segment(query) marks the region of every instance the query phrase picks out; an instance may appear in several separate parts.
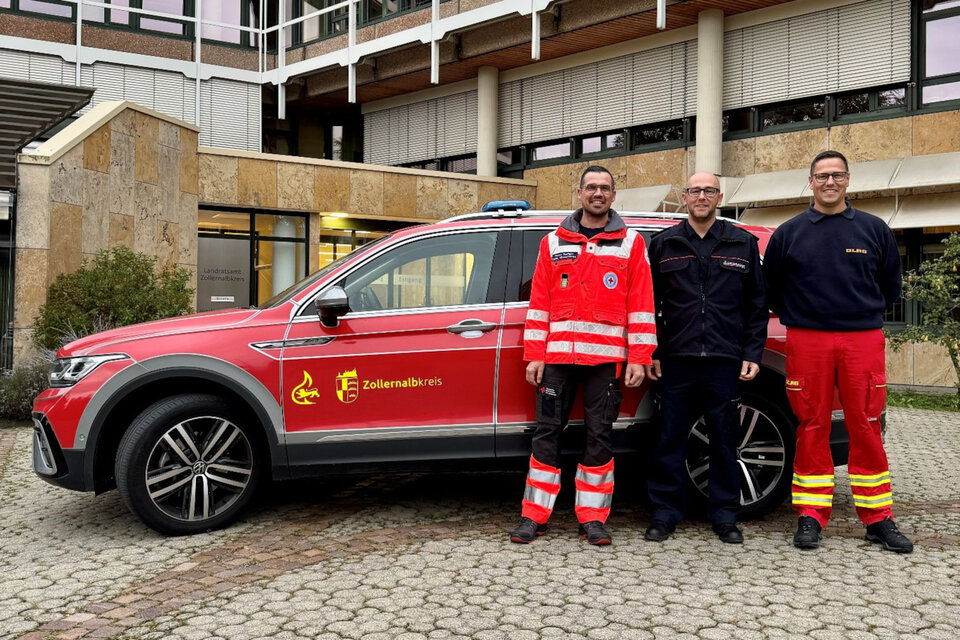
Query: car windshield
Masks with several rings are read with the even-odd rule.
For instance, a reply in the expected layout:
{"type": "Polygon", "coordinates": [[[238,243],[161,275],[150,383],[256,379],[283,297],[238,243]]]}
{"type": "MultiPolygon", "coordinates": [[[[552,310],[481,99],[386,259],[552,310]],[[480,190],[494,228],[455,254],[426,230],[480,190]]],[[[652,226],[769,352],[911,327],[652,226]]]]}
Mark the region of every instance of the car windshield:
{"type": "Polygon", "coordinates": [[[311,286],[327,274],[347,262],[359,257],[380,244],[393,234],[388,234],[363,245],[352,252],[341,257],[327,265],[257,306],[255,308],[264,309],[274,307],[286,302],[305,289],[311,286]]]}

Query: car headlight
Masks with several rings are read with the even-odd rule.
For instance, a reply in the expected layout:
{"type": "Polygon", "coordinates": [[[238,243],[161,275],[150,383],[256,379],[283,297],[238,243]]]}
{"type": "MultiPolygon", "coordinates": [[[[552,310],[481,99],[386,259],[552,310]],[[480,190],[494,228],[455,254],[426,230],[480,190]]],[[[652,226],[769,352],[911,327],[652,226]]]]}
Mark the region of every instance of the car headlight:
{"type": "Polygon", "coordinates": [[[51,365],[48,379],[50,388],[59,388],[72,386],[76,384],[103,363],[128,358],[125,354],[110,354],[108,355],[98,355],[62,358],[56,359],[51,365]]]}

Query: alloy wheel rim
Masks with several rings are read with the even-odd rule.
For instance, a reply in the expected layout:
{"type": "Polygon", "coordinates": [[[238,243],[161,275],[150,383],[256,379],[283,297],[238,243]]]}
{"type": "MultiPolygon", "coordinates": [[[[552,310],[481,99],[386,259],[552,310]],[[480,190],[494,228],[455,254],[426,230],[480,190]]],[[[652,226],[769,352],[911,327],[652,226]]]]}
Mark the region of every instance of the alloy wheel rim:
{"type": "MultiPolygon", "coordinates": [[[[783,439],[783,435],[769,416],[757,408],[743,404],[740,410],[740,423],[736,456],[740,482],[740,495],[741,507],[758,502],[775,490],[786,471],[786,444],[783,439]]],[[[686,464],[689,480],[701,495],[708,496],[709,458],[709,436],[703,416],[693,426],[688,437],[688,454],[686,464]]]]}
{"type": "Polygon", "coordinates": [[[165,515],[176,520],[197,522],[210,519],[226,511],[240,499],[249,485],[253,470],[253,456],[250,441],[240,428],[225,418],[211,416],[191,418],[178,423],[162,434],[151,449],[144,472],[147,492],[152,504],[165,515]]]}

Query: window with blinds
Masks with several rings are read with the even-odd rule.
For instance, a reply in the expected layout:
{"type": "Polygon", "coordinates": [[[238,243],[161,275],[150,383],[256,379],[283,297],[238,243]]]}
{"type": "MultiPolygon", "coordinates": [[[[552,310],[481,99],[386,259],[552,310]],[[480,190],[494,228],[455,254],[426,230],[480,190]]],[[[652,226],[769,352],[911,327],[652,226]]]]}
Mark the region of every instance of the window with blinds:
{"type": "Polygon", "coordinates": [[[724,110],[815,95],[907,81],[910,75],[910,0],[869,0],[867,1],[726,32],[724,38],[724,110]]]}
{"type": "Polygon", "coordinates": [[[364,162],[376,164],[393,165],[420,161],[433,158],[475,153],[477,145],[477,90],[469,91],[365,114],[364,119],[364,162]]]}
{"type": "Polygon", "coordinates": [[[696,41],[687,41],[625,56],[501,84],[499,92],[498,147],[505,147],[684,117],[694,114],[696,109],[696,41]]]}

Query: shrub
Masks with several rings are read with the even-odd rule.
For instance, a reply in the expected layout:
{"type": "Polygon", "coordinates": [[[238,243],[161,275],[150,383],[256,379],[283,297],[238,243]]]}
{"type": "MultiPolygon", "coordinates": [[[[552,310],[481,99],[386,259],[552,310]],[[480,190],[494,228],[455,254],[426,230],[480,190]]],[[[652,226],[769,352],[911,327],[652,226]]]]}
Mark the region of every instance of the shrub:
{"type": "Polygon", "coordinates": [[[190,298],[193,290],[186,286],[191,276],[189,271],[181,267],[158,269],[156,258],[133,252],[123,246],[100,252],[75,272],[60,275],[48,289],[47,302],[42,306],[34,323],[33,343],[42,350],[56,350],[66,342],[65,337],[73,339],[110,328],[191,313],[190,298]]]}
{"type": "Polygon", "coordinates": [[[32,363],[0,374],[0,419],[4,420],[19,421],[29,420],[34,398],[47,387],[47,375],[49,368],[48,362],[38,359],[32,363]]]}
{"type": "Polygon", "coordinates": [[[928,342],[941,345],[946,348],[958,379],[957,386],[958,401],[960,401],[960,233],[951,233],[943,242],[945,250],[938,258],[922,263],[919,268],[908,272],[904,280],[904,298],[918,300],[921,304],[921,316],[919,324],[907,326],[903,331],[890,335],[890,344],[896,351],[906,342],[928,342]]]}

